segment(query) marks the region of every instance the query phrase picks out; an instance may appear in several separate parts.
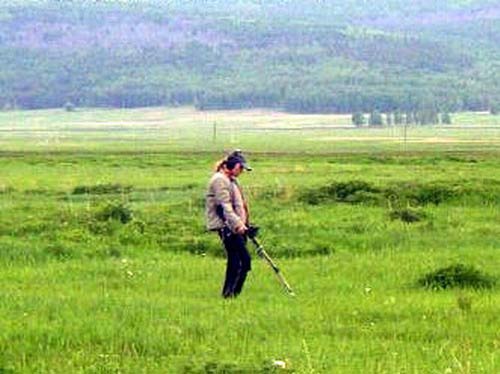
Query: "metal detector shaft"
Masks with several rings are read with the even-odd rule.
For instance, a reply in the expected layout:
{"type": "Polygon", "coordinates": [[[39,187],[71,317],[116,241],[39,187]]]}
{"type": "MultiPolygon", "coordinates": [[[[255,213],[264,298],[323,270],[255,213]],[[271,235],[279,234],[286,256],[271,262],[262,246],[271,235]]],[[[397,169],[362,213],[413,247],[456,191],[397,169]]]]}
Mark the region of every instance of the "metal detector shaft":
{"type": "Polygon", "coordinates": [[[254,244],[256,246],[256,250],[257,254],[267,262],[271,267],[274,271],[278,279],[283,286],[289,294],[293,296],[295,295],[292,289],[284,277],[281,273],[279,268],[274,262],[264,249],[260,243],[259,243],[255,237],[250,237],[250,239],[254,244]]]}

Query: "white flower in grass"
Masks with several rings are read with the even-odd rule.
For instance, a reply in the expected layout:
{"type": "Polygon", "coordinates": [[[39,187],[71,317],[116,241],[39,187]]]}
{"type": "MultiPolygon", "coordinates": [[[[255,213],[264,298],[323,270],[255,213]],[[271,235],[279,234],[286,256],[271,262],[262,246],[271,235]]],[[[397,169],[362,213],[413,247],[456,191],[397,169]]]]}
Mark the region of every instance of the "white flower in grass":
{"type": "Polygon", "coordinates": [[[286,368],[286,362],[282,360],[274,360],[273,362],[273,366],[277,368],[284,369],[286,368]]]}

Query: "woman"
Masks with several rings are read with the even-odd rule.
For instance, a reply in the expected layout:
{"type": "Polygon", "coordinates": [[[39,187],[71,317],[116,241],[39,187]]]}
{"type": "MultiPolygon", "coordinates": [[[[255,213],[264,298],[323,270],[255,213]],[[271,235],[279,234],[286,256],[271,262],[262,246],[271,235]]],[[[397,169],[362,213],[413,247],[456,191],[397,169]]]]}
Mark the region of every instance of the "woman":
{"type": "Polygon", "coordinates": [[[246,235],[249,225],[249,210],[243,194],[236,178],[245,170],[251,170],[240,150],[236,150],[217,164],[215,172],[210,180],[206,197],[206,208],[207,228],[212,231],[217,231],[221,239],[227,254],[227,264],[225,280],[222,291],[222,297],[227,298],[235,297],[240,294],[248,272],[251,268],[251,259],[246,246],[247,239],[246,235]]]}

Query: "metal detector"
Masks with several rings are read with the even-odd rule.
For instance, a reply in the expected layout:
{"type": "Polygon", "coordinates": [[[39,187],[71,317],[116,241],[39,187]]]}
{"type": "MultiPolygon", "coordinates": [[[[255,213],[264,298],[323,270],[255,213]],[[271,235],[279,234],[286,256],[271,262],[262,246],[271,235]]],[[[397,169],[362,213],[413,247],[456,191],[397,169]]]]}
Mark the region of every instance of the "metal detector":
{"type": "Polygon", "coordinates": [[[278,279],[287,292],[291,296],[295,296],[295,294],[290,286],[284,277],[281,273],[280,270],[256,238],[259,230],[259,227],[254,226],[250,226],[246,233],[248,237],[256,247],[256,251],[258,256],[265,260],[274,271],[278,279]]]}

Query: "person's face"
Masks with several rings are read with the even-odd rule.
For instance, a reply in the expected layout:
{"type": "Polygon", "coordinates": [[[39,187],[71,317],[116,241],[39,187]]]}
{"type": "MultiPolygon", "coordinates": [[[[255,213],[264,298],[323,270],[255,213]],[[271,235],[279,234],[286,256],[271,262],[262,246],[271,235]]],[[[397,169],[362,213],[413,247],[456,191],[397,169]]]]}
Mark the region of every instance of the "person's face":
{"type": "Polygon", "coordinates": [[[237,163],[233,169],[232,170],[232,174],[234,177],[238,177],[244,170],[244,169],[240,163],[237,163]]]}

